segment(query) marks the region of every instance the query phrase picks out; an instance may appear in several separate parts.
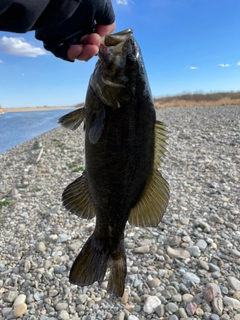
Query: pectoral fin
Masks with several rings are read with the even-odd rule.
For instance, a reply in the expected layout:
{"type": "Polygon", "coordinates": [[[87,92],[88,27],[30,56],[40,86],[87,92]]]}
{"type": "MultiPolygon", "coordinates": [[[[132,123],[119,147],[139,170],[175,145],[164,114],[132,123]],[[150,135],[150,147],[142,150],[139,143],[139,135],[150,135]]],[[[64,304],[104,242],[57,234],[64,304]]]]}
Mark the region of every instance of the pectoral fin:
{"type": "Polygon", "coordinates": [[[98,110],[93,112],[92,116],[90,129],[89,132],[89,139],[92,144],[96,144],[100,138],[102,134],[103,128],[104,130],[105,116],[105,110],[106,109],[102,108],[98,110]]]}
{"type": "Polygon", "coordinates": [[[80,108],[78,109],[73,111],[61,117],[58,121],[63,127],[73,130],[73,131],[77,129],[80,125],[84,119],[84,108],[80,108]]]}
{"type": "Polygon", "coordinates": [[[138,202],[132,209],[128,220],[131,225],[142,227],[152,227],[157,226],[160,222],[163,216],[167,206],[169,198],[169,189],[168,184],[161,174],[158,170],[161,160],[165,153],[166,139],[167,139],[166,132],[166,127],[161,121],[156,121],[155,128],[155,141],[154,156],[153,173],[149,178],[147,182],[144,190],[138,202]]]}
{"type": "Polygon", "coordinates": [[[138,202],[131,210],[128,220],[130,224],[135,226],[142,227],[156,227],[160,222],[163,216],[167,206],[169,198],[169,191],[168,184],[157,169],[154,169],[152,176],[148,180],[144,190],[141,197],[138,202]]]}
{"type": "Polygon", "coordinates": [[[95,209],[88,191],[88,187],[85,172],[83,172],[83,175],[67,186],[62,195],[63,206],[68,210],[84,219],[90,219],[94,217],[95,215],[95,209]]]}

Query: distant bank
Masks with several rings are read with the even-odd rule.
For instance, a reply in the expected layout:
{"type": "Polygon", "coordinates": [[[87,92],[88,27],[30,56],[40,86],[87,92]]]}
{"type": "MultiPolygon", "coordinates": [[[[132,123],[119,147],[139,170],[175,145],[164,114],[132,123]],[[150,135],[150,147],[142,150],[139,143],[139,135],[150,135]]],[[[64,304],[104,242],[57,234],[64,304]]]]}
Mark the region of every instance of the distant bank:
{"type": "Polygon", "coordinates": [[[72,109],[75,107],[71,106],[61,106],[59,107],[34,107],[16,108],[0,108],[0,115],[1,113],[14,112],[23,112],[36,111],[40,111],[57,110],[68,109],[72,109]]]}

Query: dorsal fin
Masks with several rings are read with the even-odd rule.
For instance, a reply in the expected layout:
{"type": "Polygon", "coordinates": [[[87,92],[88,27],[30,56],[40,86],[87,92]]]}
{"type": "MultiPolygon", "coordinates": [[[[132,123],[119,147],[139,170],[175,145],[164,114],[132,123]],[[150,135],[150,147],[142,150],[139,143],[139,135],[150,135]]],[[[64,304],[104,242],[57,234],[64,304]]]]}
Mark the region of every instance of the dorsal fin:
{"type": "Polygon", "coordinates": [[[79,216],[82,218],[86,219],[90,219],[94,217],[95,215],[95,209],[88,191],[88,187],[85,172],[83,172],[82,176],[78,178],[73,182],[69,185],[66,188],[63,193],[62,198],[63,204],[66,209],[79,216]]]}
{"type": "Polygon", "coordinates": [[[163,216],[167,206],[169,198],[169,189],[168,184],[161,174],[158,170],[161,160],[164,155],[167,136],[166,135],[166,127],[161,121],[156,121],[155,128],[155,137],[154,160],[154,166],[152,174],[149,178],[147,182],[143,192],[138,202],[132,209],[129,216],[128,220],[131,225],[142,227],[152,227],[157,226],[160,222],[163,216]]]}
{"type": "Polygon", "coordinates": [[[76,130],[80,125],[84,119],[84,108],[80,108],[78,109],[73,111],[59,118],[58,123],[59,123],[64,127],[71,130],[76,130]]]}

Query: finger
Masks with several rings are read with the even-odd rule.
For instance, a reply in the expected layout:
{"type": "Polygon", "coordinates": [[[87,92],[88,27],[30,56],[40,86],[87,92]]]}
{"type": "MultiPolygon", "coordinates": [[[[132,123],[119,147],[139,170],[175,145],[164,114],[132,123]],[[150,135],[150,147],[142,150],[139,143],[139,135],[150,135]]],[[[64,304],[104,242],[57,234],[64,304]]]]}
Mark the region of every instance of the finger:
{"type": "Polygon", "coordinates": [[[95,29],[96,30],[96,34],[97,32],[100,36],[104,36],[104,35],[112,33],[115,29],[116,28],[116,24],[115,22],[109,25],[97,25],[95,29]]]}
{"type": "Polygon", "coordinates": [[[95,33],[91,33],[93,34],[86,35],[81,38],[81,41],[84,45],[89,44],[95,45],[99,47],[101,42],[101,38],[99,34],[95,33]]]}
{"type": "Polygon", "coordinates": [[[98,54],[99,48],[98,46],[90,44],[86,44],[86,46],[85,44],[82,51],[77,57],[76,55],[75,59],[86,61],[90,60],[92,57],[98,54]]]}
{"type": "Polygon", "coordinates": [[[85,46],[81,44],[79,45],[72,45],[69,49],[67,55],[68,55],[68,59],[72,61],[73,61],[79,56],[82,54],[84,47],[85,46]]]}

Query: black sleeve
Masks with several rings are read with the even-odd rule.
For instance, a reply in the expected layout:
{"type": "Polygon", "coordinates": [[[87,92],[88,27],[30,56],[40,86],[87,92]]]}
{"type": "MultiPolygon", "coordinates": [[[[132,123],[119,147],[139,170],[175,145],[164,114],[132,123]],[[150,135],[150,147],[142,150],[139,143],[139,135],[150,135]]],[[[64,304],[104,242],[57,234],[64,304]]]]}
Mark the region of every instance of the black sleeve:
{"type": "Polygon", "coordinates": [[[95,24],[102,24],[106,25],[114,22],[115,18],[111,2],[111,0],[0,0],[0,30],[22,33],[32,30],[36,30],[36,38],[44,42],[44,47],[58,57],[68,61],[67,52],[71,44],[79,43],[80,37],[94,31],[95,24]]]}

